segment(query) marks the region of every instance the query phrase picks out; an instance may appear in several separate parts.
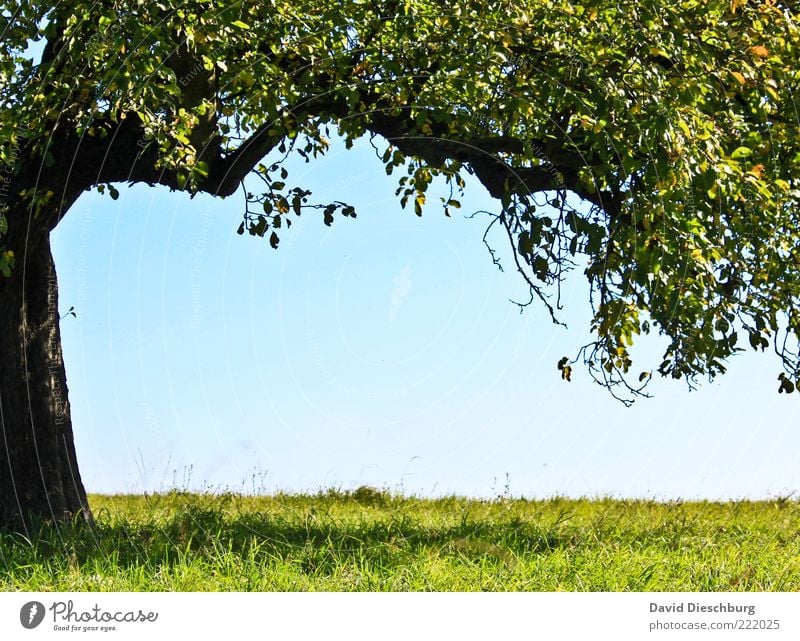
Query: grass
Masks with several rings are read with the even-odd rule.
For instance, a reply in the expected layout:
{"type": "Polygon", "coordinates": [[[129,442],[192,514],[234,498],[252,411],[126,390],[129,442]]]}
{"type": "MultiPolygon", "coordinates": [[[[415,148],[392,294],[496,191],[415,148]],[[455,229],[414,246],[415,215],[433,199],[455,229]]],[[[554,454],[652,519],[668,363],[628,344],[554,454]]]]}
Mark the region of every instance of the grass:
{"type": "Polygon", "coordinates": [[[792,591],[800,590],[800,503],[794,500],[664,503],[634,500],[577,500],[558,498],[540,501],[507,498],[489,501],[452,497],[432,500],[397,496],[366,487],[350,492],[331,491],[314,495],[251,496],[172,493],[143,496],[91,496],[97,527],[75,526],[43,527],[33,541],[12,533],[0,533],[0,591],[281,591],[285,590],[444,591],[499,590],[532,591],[792,591]]]}

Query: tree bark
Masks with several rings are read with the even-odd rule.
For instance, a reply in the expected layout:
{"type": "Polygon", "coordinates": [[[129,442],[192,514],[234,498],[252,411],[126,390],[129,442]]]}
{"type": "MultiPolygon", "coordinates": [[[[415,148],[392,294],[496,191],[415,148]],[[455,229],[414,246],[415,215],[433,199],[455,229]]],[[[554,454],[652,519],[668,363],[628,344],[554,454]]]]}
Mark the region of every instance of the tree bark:
{"type": "MultiPolygon", "coordinates": [[[[25,233],[3,239],[15,254],[16,264],[9,279],[0,275],[0,528],[14,529],[28,533],[43,522],[58,522],[78,517],[92,521],[86,495],[77,466],[59,325],[57,278],[50,249],[49,234],[45,229],[34,233],[30,226],[25,233]]],[[[12,210],[7,214],[9,221],[28,218],[22,211],[17,219],[12,210]]]]}

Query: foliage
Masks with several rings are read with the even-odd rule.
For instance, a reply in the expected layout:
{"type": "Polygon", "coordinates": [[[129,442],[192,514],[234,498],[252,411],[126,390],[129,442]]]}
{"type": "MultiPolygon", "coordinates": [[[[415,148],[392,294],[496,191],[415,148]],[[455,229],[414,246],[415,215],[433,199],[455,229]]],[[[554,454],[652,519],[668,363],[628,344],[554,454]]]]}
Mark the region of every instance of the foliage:
{"type": "Polygon", "coordinates": [[[372,497],[366,504],[353,492],[257,497],[228,494],[217,496],[179,493],[143,496],[92,496],[98,523],[95,532],[83,527],[46,528],[31,544],[20,536],[0,533],[0,589],[32,591],[133,591],[414,590],[464,591],[475,590],[794,591],[800,588],[800,544],[796,535],[800,508],[796,501],[709,503],[552,499],[543,501],[503,498],[487,501],[448,497],[434,500],[402,497],[367,489],[360,493],[372,497]]]}
{"type": "MultiPolygon", "coordinates": [[[[303,185],[291,185],[282,161],[290,153],[309,159],[325,153],[332,134],[351,142],[369,136],[387,173],[400,173],[397,196],[421,216],[432,181],[451,186],[451,196],[441,203],[447,213],[460,206],[465,174],[474,174],[499,202],[490,219],[509,239],[519,274],[556,320],[560,308],[559,285],[567,271],[580,265],[589,279],[595,341],[578,352],[595,378],[627,398],[642,392],[653,372],[633,367],[632,345],[642,334],[663,334],[667,346],[654,371],[690,382],[724,372],[726,360],[745,346],[761,350],[773,345],[783,364],[779,391],[792,392],[800,377],[800,271],[798,267],[800,139],[793,92],[799,81],[797,11],[776,0],[647,1],[475,0],[447,6],[433,0],[317,2],[202,0],[173,3],[124,1],[32,3],[15,0],[4,5],[0,67],[0,163],[15,167],[17,188],[10,197],[25,201],[47,226],[45,208],[61,210],[72,192],[122,181],[139,181],[230,196],[248,172],[259,178],[262,190],[245,189],[246,215],[238,231],[268,238],[274,248],[294,215],[318,208],[325,224],[357,213],[346,202],[316,203],[303,185]],[[29,40],[47,40],[42,62],[36,66],[24,52],[29,40]],[[67,166],[80,168],[53,172],[52,184],[37,169],[67,166]],[[35,163],[28,180],[15,157],[35,163]]],[[[572,371],[566,360],[559,365],[566,380],[572,371]]]]}

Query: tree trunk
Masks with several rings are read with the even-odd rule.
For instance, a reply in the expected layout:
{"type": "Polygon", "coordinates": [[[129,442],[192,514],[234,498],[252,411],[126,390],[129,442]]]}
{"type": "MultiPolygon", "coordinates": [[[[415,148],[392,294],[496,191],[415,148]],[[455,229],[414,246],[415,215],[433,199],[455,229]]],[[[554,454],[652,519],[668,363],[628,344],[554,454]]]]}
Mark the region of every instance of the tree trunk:
{"type": "MultiPolygon", "coordinates": [[[[77,466],[59,327],[57,281],[47,232],[27,228],[26,233],[4,239],[15,253],[16,264],[9,279],[0,274],[0,528],[12,528],[28,533],[40,523],[62,521],[80,517],[91,520],[87,499],[77,466]]],[[[8,219],[13,221],[14,212],[9,212],[8,219]]]]}

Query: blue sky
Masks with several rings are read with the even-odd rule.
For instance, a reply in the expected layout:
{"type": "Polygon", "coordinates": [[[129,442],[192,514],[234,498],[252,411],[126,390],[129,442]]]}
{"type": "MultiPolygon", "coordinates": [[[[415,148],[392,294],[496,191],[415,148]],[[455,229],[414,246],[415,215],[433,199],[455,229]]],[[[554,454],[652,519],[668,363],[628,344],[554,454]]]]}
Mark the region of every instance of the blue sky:
{"type": "Polygon", "coordinates": [[[588,291],[580,273],[564,287],[566,330],[552,325],[541,306],[522,313],[508,300],[526,295],[518,276],[495,269],[481,241],[486,220],[468,220],[463,213],[494,206],[481,187],[470,185],[461,211],[447,220],[432,198],[423,218],[401,209],[394,195],[397,176],[388,177],[368,144],[348,151],[335,144],[329,155],[311,164],[293,164],[289,183],[312,189],[320,201],[341,200],[357,206],[358,220],[338,218],[329,229],[314,212],[303,213],[273,251],[265,239],[236,235],[244,201],[238,193],[225,201],[142,186],[120,187],[120,199],[86,192],[52,235],[63,313],[73,306],[78,318],[64,317],[62,333],[78,455],[88,492],[154,491],[172,488],[301,491],[366,484],[425,495],[452,493],[485,496],[503,492],[507,482],[513,495],[628,496],[666,498],[734,498],[784,495],[800,487],[800,433],[794,420],[797,396],[777,395],[778,363],[769,355],[744,354],[732,362],[727,375],[691,394],[684,383],[658,380],[651,386],[656,398],[624,408],[577,367],[571,383],[561,381],[555,362],[572,354],[588,339],[588,291]]]}

